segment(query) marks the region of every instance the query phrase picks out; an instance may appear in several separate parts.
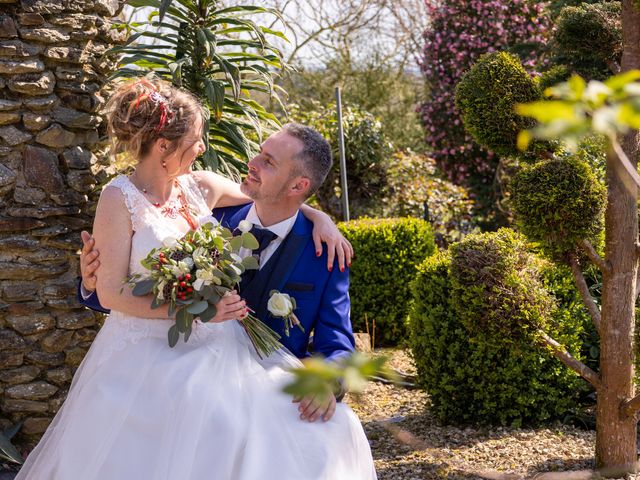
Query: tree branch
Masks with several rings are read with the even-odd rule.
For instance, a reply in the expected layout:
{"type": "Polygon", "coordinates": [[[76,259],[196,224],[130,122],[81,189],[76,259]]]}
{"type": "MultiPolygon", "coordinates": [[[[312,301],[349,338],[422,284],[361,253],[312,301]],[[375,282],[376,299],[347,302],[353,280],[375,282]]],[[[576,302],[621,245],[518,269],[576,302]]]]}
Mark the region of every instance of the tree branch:
{"type": "Polygon", "coordinates": [[[572,356],[565,348],[543,331],[539,330],[540,335],[544,341],[551,349],[555,357],[559,359],[563,363],[572,370],[577,373],[588,382],[597,390],[600,388],[601,382],[599,375],[579,360],[572,356]]]}
{"type": "Polygon", "coordinates": [[[599,268],[601,272],[608,272],[611,268],[608,262],[606,262],[603,258],[599,256],[592,244],[586,239],[580,239],[579,244],[593,263],[599,268]]]}
{"type": "Polygon", "coordinates": [[[583,274],[581,270],[576,257],[575,254],[570,254],[569,258],[571,267],[577,287],[589,312],[597,331],[600,332],[601,318],[600,309],[596,304],[590,292],[583,274]]]}
{"type": "Polygon", "coordinates": [[[612,147],[618,157],[619,160],[625,170],[637,186],[640,186],[640,176],[628,157],[624,151],[622,147],[615,136],[611,136],[613,137],[609,137],[612,147]]]}
{"type": "Polygon", "coordinates": [[[635,415],[640,409],[640,394],[626,401],[621,405],[621,409],[624,414],[630,417],[635,415]]]}

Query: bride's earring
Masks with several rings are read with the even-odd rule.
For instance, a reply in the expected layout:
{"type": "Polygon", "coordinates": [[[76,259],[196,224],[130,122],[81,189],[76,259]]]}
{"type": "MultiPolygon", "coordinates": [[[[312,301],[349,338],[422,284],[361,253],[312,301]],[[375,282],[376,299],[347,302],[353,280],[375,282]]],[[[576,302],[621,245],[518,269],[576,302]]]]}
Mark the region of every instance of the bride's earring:
{"type": "Polygon", "coordinates": [[[167,166],[165,161],[163,160],[162,160],[161,164],[164,169],[166,169],[167,166]]]}

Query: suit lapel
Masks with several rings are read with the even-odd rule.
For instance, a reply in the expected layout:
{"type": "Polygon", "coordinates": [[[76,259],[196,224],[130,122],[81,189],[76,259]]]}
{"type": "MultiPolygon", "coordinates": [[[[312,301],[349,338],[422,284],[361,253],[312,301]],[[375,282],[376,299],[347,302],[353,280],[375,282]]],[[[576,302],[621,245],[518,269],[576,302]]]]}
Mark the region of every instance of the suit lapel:
{"type": "Polygon", "coordinates": [[[296,265],[306,246],[311,236],[311,223],[300,212],[292,229],[278,249],[260,272],[256,275],[250,285],[256,287],[261,284],[265,285],[261,291],[260,298],[256,309],[257,313],[263,314],[260,318],[266,318],[265,314],[267,313],[266,307],[270,290],[276,290],[281,291],[296,265]],[[264,271],[267,277],[260,275],[264,271]]]}
{"type": "Polygon", "coordinates": [[[245,219],[253,203],[250,203],[245,206],[241,208],[227,219],[221,218],[221,225],[225,226],[231,230],[235,230],[240,222],[245,219]]]}

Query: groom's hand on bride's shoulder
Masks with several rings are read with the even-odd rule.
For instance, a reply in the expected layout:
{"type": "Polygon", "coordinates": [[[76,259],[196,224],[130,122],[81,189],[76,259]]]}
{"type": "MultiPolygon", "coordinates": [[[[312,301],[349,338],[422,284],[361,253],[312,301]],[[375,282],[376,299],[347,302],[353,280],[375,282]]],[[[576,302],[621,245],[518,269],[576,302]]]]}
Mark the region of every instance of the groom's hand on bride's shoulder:
{"type": "Polygon", "coordinates": [[[299,403],[298,409],[300,413],[300,419],[305,421],[314,422],[319,419],[326,421],[330,420],[334,415],[336,408],[336,397],[332,394],[322,401],[318,401],[315,396],[309,396],[301,398],[294,398],[293,403],[299,403]]]}
{"type": "Polygon", "coordinates": [[[98,259],[99,255],[98,251],[94,249],[95,242],[91,234],[82,230],[81,235],[83,245],[80,256],[80,266],[83,288],[89,292],[92,292],[96,290],[97,277],[95,273],[100,264],[98,259]]]}

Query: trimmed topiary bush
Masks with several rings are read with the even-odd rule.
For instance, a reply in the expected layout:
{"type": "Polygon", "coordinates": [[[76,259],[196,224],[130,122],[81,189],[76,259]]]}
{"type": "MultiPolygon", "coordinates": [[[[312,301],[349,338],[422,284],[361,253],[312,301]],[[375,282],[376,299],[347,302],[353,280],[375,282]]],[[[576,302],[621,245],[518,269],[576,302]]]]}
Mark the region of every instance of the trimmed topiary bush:
{"type": "Polygon", "coordinates": [[[621,2],[608,1],[591,4],[584,3],[578,6],[570,6],[563,9],[557,19],[553,45],[554,45],[555,63],[561,63],[569,65],[572,71],[588,78],[603,79],[618,71],[622,53],[621,2]]]}
{"type": "Polygon", "coordinates": [[[531,241],[539,242],[545,251],[554,259],[565,260],[567,254],[575,251],[577,243],[582,239],[587,239],[596,247],[602,240],[604,210],[606,201],[606,189],[599,181],[588,164],[576,158],[568,158],[543,161],[531,166],[524,166],[513,178],[511,188],[513,208],[520,228],[531,241]]]}
{"type": "Polygon", "coordinates": [[[351,315],[354,331],[366,331],[365,318],[371,323],[374,319],[376,324],[375,341],[376,345],[398,345],[406,336],[406,320],[410,298],[410,283],[415,275],[415,266],[436,251],[433,233],[429,224],[423,220],[411,218],[400,218],[396,219],[366,219],[342,223],[338,225],[341,232],[353,245],[356,255],[351,267],[350,276],[351,315]]]}
{"type": "MultiPolygon", "coordinates": [[[[511,322],[527,322],[526,315],[533,313],[539,317],[546,316],[547,331],[561,342],[573,354],[579,357],[581,341],[587,319],[571,281],[564,278],[568,273],[538,259],[532,259],[542,270],[523,272],[521,279],[504,275],[506,290],[519,289],[528,284],[536,284],[536,294],[531,296],[528,306],[523,309],[509,302],[502,306],[482,295],[475,299],[468,296],[462,298],[460,287],[465,281],[456,275],[470,272],[474,263],[469,257],[468,269],[453,268],[450,254],[445,252],[426,259],[418,268],[418,273],[412,284],[413,301],[409,317],[410,343],[418,374],[418,382],[428,391],[431,401],[430,410],[442,421],[455,424],[534,425],[560,418],[575,407],[580,393],[585,387],[585,382],[571,372],[560,362],[529,338],[512,335],[508,337],[481,330],[479,322],[471,322],[472,330],[468,329],[471,317],[492,308],[499,308],[503,317],[512,316],[511,322]],[[556,285],[558,289],[558,307],[548,308],[556,285]],[[550,293],[542,290],[542,284],[550,287],[550,293]],[[535,311],[536,304],[541,306],[541,311],[535,311]],[[542,279],[537,276],[541,271],[545,275],[542,279]]],[[[513,241],[496,241],[501,247],[501,266],[512,264],[508,257],[526,257],[532,255],[524,251],[524,240],[515,235],[513,241]]],[[[487,233],[485,242],[468,237],[463,242],[491,244],[492,238],[506,233],[487,233]]],[[[474,276],[482,282],[482,266],[487,262],[481,262],[474,276]]]]}
{"type": "Polygon", "coordinates": [[[565,81],[571,76],[571,71],[569,67],[565,65],[557,65],[542,73],[538,80],[540,89],[543,92],[548,88],[565,81]]]}
{"type": "Polygon", "coordinates": [[[538,278],[540,261],[527,250],[527,241],[525,237],[510,229],[503,228],[492,234],[473,234],[450,247],[453,296],[457,299],[456,307],[458,318],[472,335],[482,335],[495,336],[505,342],[531,341],[537,333],[538,329],[547,329],[553,304],[552,299],[538,278]]]}
{"type": "Polygon", "coordinates": [[[465,127],[477,142],[501,156],[515,155],[519,153],[516,144],[517,135],[522,130],[530,128],[535,124],[531,118],[522,117],[515,112],[515,104],[520,103],[528,103],[542,98],[542,93],[537,83],[525,70],[517,56],[504,52],[484,54],[463,77],[456,87],[456,106],[460,110],[465,127]]]}

